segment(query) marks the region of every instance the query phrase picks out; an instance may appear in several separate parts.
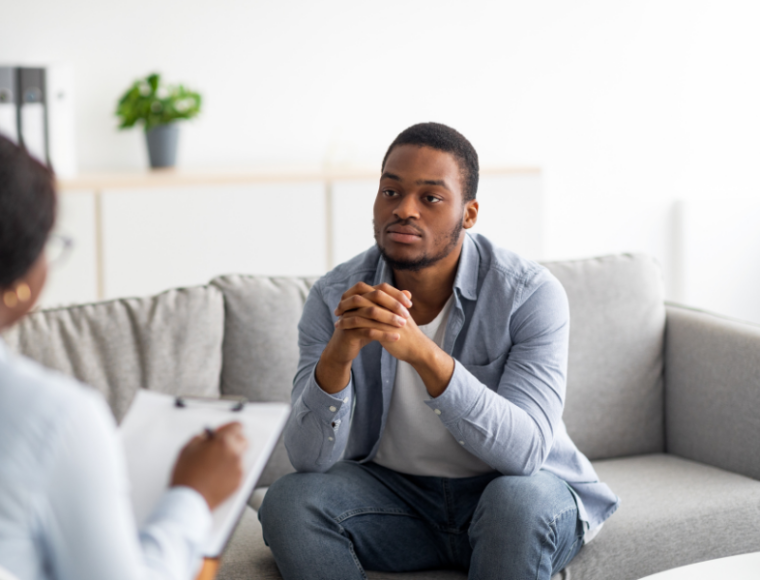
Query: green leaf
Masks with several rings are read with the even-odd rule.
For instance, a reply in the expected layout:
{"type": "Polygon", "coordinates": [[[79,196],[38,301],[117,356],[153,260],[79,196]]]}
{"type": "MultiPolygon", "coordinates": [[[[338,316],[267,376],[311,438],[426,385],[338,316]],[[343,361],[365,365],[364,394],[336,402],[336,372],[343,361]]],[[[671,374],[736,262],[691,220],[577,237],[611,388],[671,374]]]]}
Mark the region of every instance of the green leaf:
{"type": "Polygon", "coordinates": [[[120,118],[119,129],[125,129],[130,128],[141,122],[146,131],[157,126],[167,124],[182,119],[192,119],[200,113],[202,99],[199,93],[192,91],[181,84],[168,86],[162,85],[160,75],[155,72],[142,79],[135,80],[121,97],[117,104],[115,115],[120,118]],[[159,91],[163,98],[158,97],[159,91]]]}

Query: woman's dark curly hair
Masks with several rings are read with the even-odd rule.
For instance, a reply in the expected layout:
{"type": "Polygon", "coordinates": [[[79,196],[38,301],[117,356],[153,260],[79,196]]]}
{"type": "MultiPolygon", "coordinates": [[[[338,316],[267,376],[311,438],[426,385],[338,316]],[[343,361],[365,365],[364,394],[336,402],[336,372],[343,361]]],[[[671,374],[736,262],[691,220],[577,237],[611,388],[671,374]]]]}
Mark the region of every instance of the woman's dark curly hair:
{"type": "Polygon", "coordinates": [[[38,258],[43,250],[49,234],[54,224],[57,206],[53,172],[34,159],[22,148],[0,135],[0,288],[9,287],[26,273],[38,258]]]}

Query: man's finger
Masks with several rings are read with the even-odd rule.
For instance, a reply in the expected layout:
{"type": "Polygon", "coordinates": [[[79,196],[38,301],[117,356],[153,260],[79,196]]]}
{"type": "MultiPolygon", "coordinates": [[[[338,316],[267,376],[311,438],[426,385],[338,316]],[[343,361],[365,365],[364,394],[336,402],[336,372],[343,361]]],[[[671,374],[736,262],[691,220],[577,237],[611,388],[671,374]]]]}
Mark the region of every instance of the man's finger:
{"type": "Polygon", "coordinates": [[[370,307],[375,304],[363,295],[357,295],[359,294],[343,298],[334,312],[337,317],[348,311],[355,310],[364,307],[370,307]]]}
{"type": "MultiPolygon", "coordinates": [[[[382,307],[395,314],[406,318],[410,318],[410,314],[406,307],[396,298],[379,289],[372,288],[371,291],[360,296],[355,295],[347,298],[341,301],[335,311],[335,316],[340,316],[351,310],[372,305],[377,305],[382,307]]],[[[402,293],[402,297],[407,298],[402,293]]]]}
{"type": "Polygon", "coordinates": [[[402,291],[394,287],[387,283],[382,283],[382,284],[375,286],[375,290],[379,290],[385,293],[399,301],[403,305],[408,308],[412,307],[411,297],[411,293],[407,291],[402,291]]]}
{"type": "Polygon", "coordinates": [[[400,334],[391,332],[385,332],[377,329],[372,328],[368,329],[364,329],[358,330],[356,332],[364,333],[367,337],[374,341],[383,342],[394,342],[400,340],[400,334]]]}
{"type": "MultiPolygon", "coordinates": [[[[365,298],[395,313],[406,318],[410,317],[409,312],[403,301],[401,301],[397,298],[398,294],[396,296],[388,294],[385,290],[378,288],[364,295],[365,298]]],[[[400,296],[406,301],[407,300],[405,295],[401,294],[400,296]]]]}
{"type": "Polygon", "coordinates": [[[357,295],[362,295],[373,290],[373,286],[370,285],[364,282],[358,282],[343,294],[341,298],[343,300],[352,296],[357,295]]]}
{"type": "Polygon", "coordinates": [[[361,317],[388,325],[400,328],[406,325],[407,319],[373,303],[369,303],[369,306],[352,310],[342,316],[350,316],[361,317]]]}
{"type": "Polygon", "coordinates": [[[351,330],[369,328],[377,329],[386,332],[397,332],[399,328],[386,324],[360,316],[350,314],[342,317],[335,323],[335,327],[342,330],[351,330]]]}

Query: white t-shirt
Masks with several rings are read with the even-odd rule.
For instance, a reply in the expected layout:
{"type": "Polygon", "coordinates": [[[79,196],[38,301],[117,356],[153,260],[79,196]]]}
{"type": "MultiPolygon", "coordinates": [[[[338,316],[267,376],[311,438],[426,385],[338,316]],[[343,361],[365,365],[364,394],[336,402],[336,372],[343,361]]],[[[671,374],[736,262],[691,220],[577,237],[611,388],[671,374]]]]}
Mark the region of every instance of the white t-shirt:
{"type": "MultiPolygon", "coordinates": [[[[386,423],[374,462],[399,472],[415,475],[456,478],[476,476],[494,471],[494,469],[467,451],[445,427],[436,413],[422,401],[431,398],[421,378],[411,365],[402,361],[398,361],[393,391],[386,423]]],[[[426,325],[419,326],[420,330],[442,348],[447,323],[453,302],[453,294],[434,320],[426,325]]]]}

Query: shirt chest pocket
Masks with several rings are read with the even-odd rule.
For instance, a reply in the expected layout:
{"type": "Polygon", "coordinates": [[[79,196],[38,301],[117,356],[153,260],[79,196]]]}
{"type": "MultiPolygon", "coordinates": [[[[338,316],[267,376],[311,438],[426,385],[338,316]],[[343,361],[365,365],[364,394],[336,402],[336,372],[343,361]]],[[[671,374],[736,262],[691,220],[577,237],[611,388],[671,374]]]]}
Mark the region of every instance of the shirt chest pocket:
{"type": "Polygon", "coordinates": [[[476,378],[490,389],[496,392],[506,363],[507,355],[506,353],[489,363],[482,365],[463,364],[464,367],[476,378]]]}

